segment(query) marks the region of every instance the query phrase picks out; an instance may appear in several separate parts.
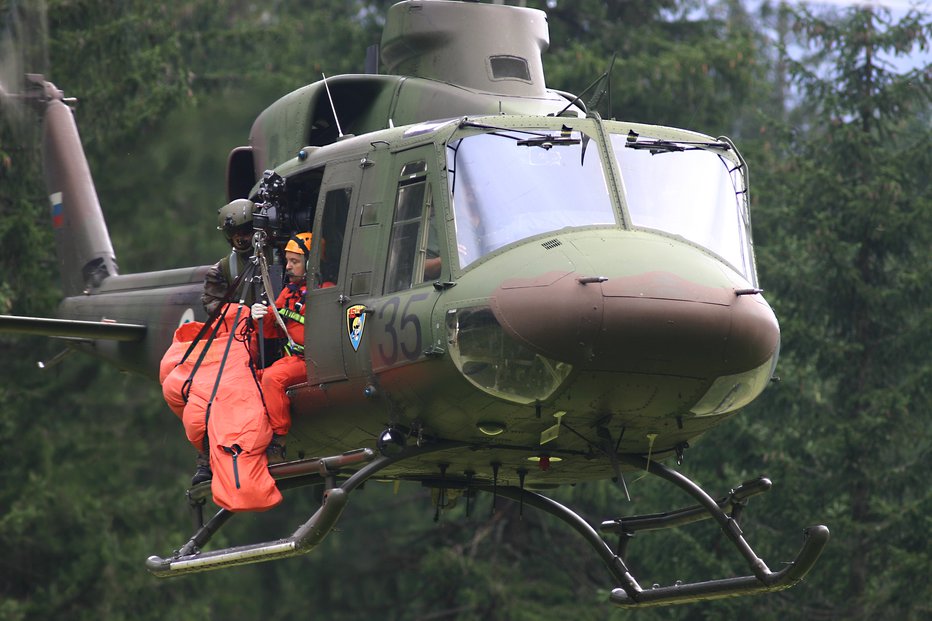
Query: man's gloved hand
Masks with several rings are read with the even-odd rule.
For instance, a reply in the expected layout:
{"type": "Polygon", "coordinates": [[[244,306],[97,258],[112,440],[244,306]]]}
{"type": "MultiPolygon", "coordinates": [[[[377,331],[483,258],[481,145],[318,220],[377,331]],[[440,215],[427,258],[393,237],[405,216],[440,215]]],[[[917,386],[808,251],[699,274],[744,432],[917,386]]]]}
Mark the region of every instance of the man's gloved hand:
{"type": "Polygon", "coordinates": [[[268,312],[268,307],[261,303],[254,303],[251,308],[251,315],[252,319],[258,321],[262,319],[268,312]]]}

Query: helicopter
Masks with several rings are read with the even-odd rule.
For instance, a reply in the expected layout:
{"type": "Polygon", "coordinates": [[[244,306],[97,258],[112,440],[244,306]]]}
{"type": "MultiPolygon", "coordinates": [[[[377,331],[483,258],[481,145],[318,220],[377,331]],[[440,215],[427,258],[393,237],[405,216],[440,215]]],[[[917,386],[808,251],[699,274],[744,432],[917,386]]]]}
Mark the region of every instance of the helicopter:
{"type": "MultiPolygon", "coordinates": [[[[236,513],[222,508],[206,521],[202,513],[210,485],[186,490],[198,523],[190,539],[169,556],[150,555],[145,565],[154,576],[168,577],[308,554],[335,528],[353,492],[370,479],[419,483],[437,490],[438,508],[446,495],[488,493],[550,514],[574,529],[601,560],[615,585],[610,602],[631,609],[786,590],[812,570],[830,536],[827,526],[809,526],[796,560],[773,572],[745,539],[738,520],[749,499],[771,488],[765,476],[742,483],[718,500],[664,461],[680,462],[690,442],[731,417],[761,394],[773,376],[780,345],[780,326],[757,281],[749,212],[748,166],[730,139],[674,128],[604,119],[578,96],[546,87],[541,56],[550,43],[545,12],[514,6],[434,0],[406,0],[389,8],[380,46],[369,51],[366,74],[326,77],[278,99],[256,118],[247,144],[230,152],[226,174],[228,200],[252,199],[257,240],[279,254],[292,234],[312,230],[315,240],[307,260],[306,381],[290,388],[292,426],[288,451],[297,458],[268,466],[280,490],[323,485],[322,505],[291,535],[271,541],[205,550],[214,534],[236,513]],[[749,575],[645,588],[628,566],[628,542],[638,532],[661,530],[713,519],[749,567],[749,575]],[[637,471],[657,476],[694,498],[695,505],[660,513],[608,518],[597,527],[545,494],[548,488],[609,479],[626,489],[625,474],[637,471]]],[[[43,157],[64,295],[56,318],[1,317],[0,330],[64,338],[68,347],[153,379],[179,325],[208,319],[200,300],[207,266],[121,275],[68,99],[44,76],[31,75],[24,98],[40,111],[44,124],[43,157]]]]}

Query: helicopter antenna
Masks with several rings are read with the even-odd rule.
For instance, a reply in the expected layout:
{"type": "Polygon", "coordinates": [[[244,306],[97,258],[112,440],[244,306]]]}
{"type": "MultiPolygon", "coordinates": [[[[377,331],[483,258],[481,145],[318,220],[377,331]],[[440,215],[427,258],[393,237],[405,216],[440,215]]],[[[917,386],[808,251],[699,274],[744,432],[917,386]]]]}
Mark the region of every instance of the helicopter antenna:
{"type": "Polygon", "coordinates": [[[607,91],[608,94],[608,116],[611,116],[612,111],[611,90],[611,78],[613,67],[618,53],[613,53],[613,55],[608,68],[600,79],[604,79],[602,87],[587,104],[587,108],[596,109],[607,91]]]}
{"type": "Polygon", "coordinates": [[[607,71],[602,74],[591,83],[578,95],[573,98],[566,107],[554,116],[560,116],[568,110],[573,105],[577,103],[583,103],[587,109],[592,106],[593,102],[597,105],[606,91],[606,86],[594,96],[587,106],[582,100],[582,96],[584,95],[600,83],[607,80],[606,84],[610,86],[610,77],[617,53],[613,53],[613,56],[607,71]]]}
{"type": "Polygon", "coordinates": [[[339,138],[343,138],[343,134],[337,115],[333,99],[327,81],[326,74],[322,73],[324,85],[326,90],[336,124],[338,130],[339,138]]]}

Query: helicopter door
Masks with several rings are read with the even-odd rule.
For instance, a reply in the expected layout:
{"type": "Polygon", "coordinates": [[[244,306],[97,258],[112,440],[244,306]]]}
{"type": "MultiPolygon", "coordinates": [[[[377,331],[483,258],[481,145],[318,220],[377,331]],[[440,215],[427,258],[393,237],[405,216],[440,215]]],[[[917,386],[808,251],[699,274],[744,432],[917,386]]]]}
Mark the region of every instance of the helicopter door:
{"type": "Polygon", "coordinates": [[[343,305],[346,299],[348,277],[345,268],[350,249],[347,225],[351,220],[350,213],[355,210],[355,202],[362,171],[357,160],[329,164],[325,170],[313,232],[314,238],[308,273],[308,286],[305,333],[309,383],[318,384],[347,379],[344,368],[342,343],[345,331],[343,327],[343,305]]]}
{"type": "Polygon", "coordinates": [[[386,216],[383,212],[383,202],[385,198],[385,177],[372,173],[390,164],[388,153],[368,153],[365,159],[366,172],[357,191],[358,213],[351,222],[353,252],[349,253],[346,268],[347,295],[343,304],[342,347],[346,374],[350,378],[368,376],[372,371],[369,337],[363,338],[365,321],[372,316],[373,296],[378,294],[380,278],[375,265],[384,265],[378,258],[384,225],[382,221],[386,216]]]}
{"type": "Polygon", "coordinates": [[[443,280],[449,269],[443,262],[444,250],[441,233],[442,219],[435,194],[439,186],[434,154],[431,147],[423,147],[397,154],[393,171],[393,203],[387,229],[388,243],[384,281],[382,287],[383,296],[371,316],[372,330],[367,338],[371,339],[373,370],[377,372],[391,367],[420,361],[434,349],[432,314],[444,288],[433,284],[443,280]]]}

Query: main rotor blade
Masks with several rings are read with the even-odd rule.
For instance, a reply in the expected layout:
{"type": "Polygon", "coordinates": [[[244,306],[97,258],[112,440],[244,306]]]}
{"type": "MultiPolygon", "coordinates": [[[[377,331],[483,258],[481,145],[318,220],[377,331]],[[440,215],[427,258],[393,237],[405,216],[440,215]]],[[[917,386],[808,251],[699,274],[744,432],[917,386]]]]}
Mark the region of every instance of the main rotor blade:
{"type": "Polygon", "coordinates": [[[121,341],[138,341],[143,339],[147,329],[145,325],[131,324],[102,321],[98,322],[63,319],[40,318],[0,315],[0,332],[69,338],[98,339],[121,341]]]}

